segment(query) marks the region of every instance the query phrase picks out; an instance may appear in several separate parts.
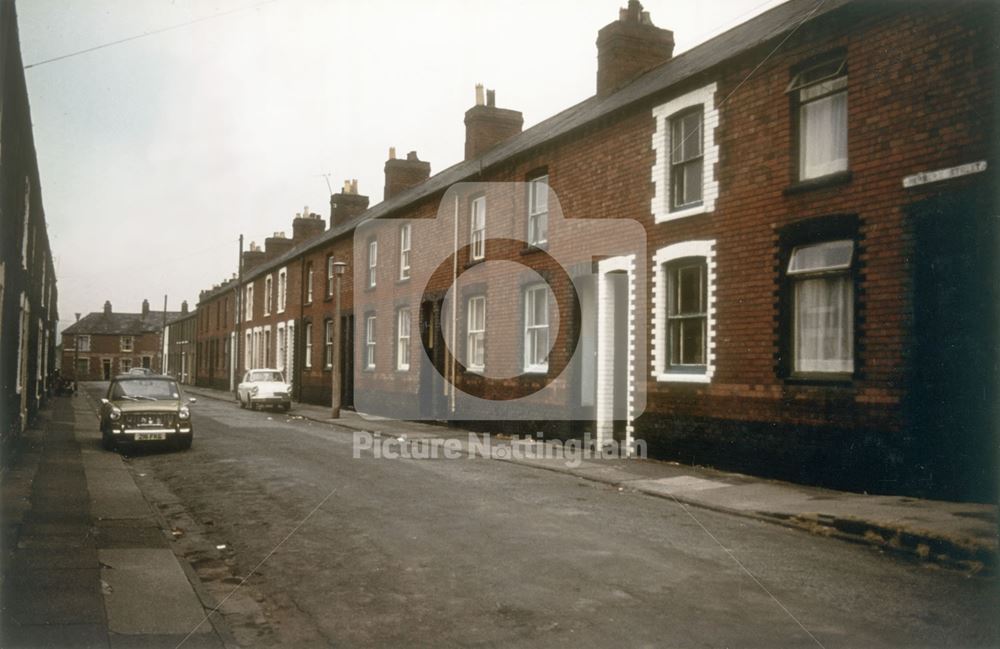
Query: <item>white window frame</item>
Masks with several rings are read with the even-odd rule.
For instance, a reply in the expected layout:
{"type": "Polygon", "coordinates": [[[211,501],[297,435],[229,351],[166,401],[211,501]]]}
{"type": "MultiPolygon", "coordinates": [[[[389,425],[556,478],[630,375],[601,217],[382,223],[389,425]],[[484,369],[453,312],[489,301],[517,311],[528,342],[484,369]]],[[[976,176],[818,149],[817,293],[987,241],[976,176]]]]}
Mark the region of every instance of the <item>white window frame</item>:
{"type": "Polygon", "coordinates": [[[245,333],[244,362],[245,369],[250,369],[253,365],[253,332],[248,329],[245,333]]]}
{"type": "Polygon", "coordinates": [[[396,369],[402,371],[408,371],[410,367],[411,322],[412,316],[411,311],[409,307],[403,307],[397,310],[397,334],[396,357],[396,369]]]}
{"type": "Polygon", "coordinates": [[[549,177],[547,173],[528,180],[528,196],[527,235],[529,244],[535,246],[544,246],[548,241],[548,218],[549,210],[548,203],[550,196],[549,177]],[[545,194],[544,207],[540,205],[538,188],[545,186],[545,194]],[[539,224],[544,221],[545,235],[539,235],[539,224]]]}
{"type": "Polygon", "coordinates": [[[270,366],[271,334],[271,326],[266,324],[263,328],[263,332],[261,340],[261,361],[264,367],[268,367],[270,366]]]}
{"type": "Polygon", "coordinates": [[[365,369],[373,371],[376,367],[376,315],[367,315],[365,322],[365,369]]]}
{"type": "Polygon", "coordinates": [[[264,294],[263,315],[266,316],[270,315],[272,307],[273,283],[272,275],[268,274],[265,278],[264,285],[264,294]]]}
{"type": "Polygon", "coordinates": [[[312,352],[313,348],[312,333],[313,326],[311,322],[307,322],[304,326],[304,355],[303,364],[305,368],[310,369],[312,368],[312,352]]]}
{"type": "Polygon", "coordinates": [[[311,261],[307,263],[306,274],[306,289],[305,302],[308,304],[313,302],[313,293],[314,271],[313,264],[311,261]]]}
{"type": "Polygon", "coordinates": [[[245,316],[244,321],[247,322],[251,321],[253,317],[253,299],[254,295],[253,286],[253,282],[246,284],[245,291],[245,316]]]}
{"type": "Polygon", "coordinates": [[[378,243],[377,239],[373,239],[368,242],[368,269],[367,286],[370,288],[374,288],[377,284],[378,243]]]}
{"type": "Polygon", "coordinates": [[[324,324],[324,368],[328,369],[332,369],[333,365],[334,323],[333,319],[325,319],[324,324]]]}
{"type": "Polygon", "coordinates": [[[467,312],[466,367],[469,371],[478,372],[485,371],[486,298],[484,295],[471,296],[467,301],[467,312]],[[480,348],[482,352],[481,362],[476,362],[476,352],[480,348]],[[477,312],[480,312],[480,318],[476,317],[477,312]]]}
{"type": "Polygon", "coordinates": [[[76,350],[82,352],[91,352],[91,336],[84,334],[80,334],[76,336],[76,350]]]}
{"type": "Polygon", "coordinates": [[[670,201],[671,211],[677,211],[694,208],[702,203],[702,198],[700,194],[704,187],[704,157],[703,153],[704,135],[704,116],[700,105],[690,109],[684,110],[670,118],[671,146],[670,172],[672,176],[670,189],[671,193],[670,201]],[[699,192],[699,199],[681,203],[677,185],[682,184],[687,191],[687,176],[683,173],[689,165],[700,164],[701,170],[697,185],[699,192]],[[678,150],[684,151],[688,138],[699,146],[699,153],[676,161],[675,156],[678,150]],[[677,132],[686,124],[689,117],[697,114],[697,137],[691,134],[678,136],[677,132]],[[677,143],[677,139],[683,140],[677,143]]]}
{"type": "Polygon", "coordinates": [[[656,126],[652,139],[655,161],[651,171],[651,178],[654,184],[654,195],[650,202],[655,224],[694,215],[713,212],[719,193],[719,186],[715,171],[719,158],[719,147],[715,137],[720,114],[716,106],[717,83],[713,83],[691,91],[653,108],[652,113],[656,126]],[[671,176],[671,156],[672,118],[700,106],[702,113],[702,198],[701,203],[675,209],[671,209],[673,180],[671,176]]]}
{"type": "Polygon", "coordinates": [[[674,244],[658,249],[653,258],[654,271],[652,324],[653,332],[652,357],[652,375],[658,382],[710,383],[715,371],[716,287],[716,277],[715,240],[693,240],[674,244]],[[693,257],[705,258],[706,272],[706,304],[705,363],[703,372],[675,369],[669,366],[669,347],[666,316],[669,286],[665,267],[675,260],[693,257]]]}
{"type": "Polygon", "coordinates": [[[399,232],[400,233],[399,240],[400,245],[399,254],[399,280],[409,280],[411,267],[410,265],[411,237],[412,234],[411,225],[407,223],[401,226],[399,232]]]}
{"type": "Polygon", "coordinates": [[[119,360],[119,374],[126,374],[132,369],[133,365],[133,358],[121,357],[119,360]]]}
{"type": "Polygon", "coordinates": [[[471,201],[470,206],[470,258],[473,260],[481,260],[485,258],[486,226],[486,196],[478,196],[471,201]]]}
{"type": "Polygon", "coordinates": [[[120,336],[120,351],[128,353],[134,351],[134,336],[128,335],[120,336]]]}
{"type": "Polygon", "coordinates": [[[325,292],[328,297],[333,296],[335,285],[334,269],[335,257],[332,255],[328,255],[326,259],[327,260],[326,279],[326,290],[325,292]]]}
{"type": "Polygon", "coordinates": [[[277,312],[280,314],[285,312],[287,303],[287,268],[281,268],[278,272],[277,301],[277,312]]]}
{"type": "Polygon", "coordinates": [[[523,291],[523,334],[524,360],[523,367],[525,372],[534,373],[546,373],[549,367],[548,354],[551,350],[549,302],[549,286],[543,283],[526,286],[523,291]],[[542,323],[534,322],[535,302],[538,295],[544,295],[546,320],[542,323]],[[538,337],[543,329],[545,333],[545,362],[538,362],[538,337]],[[531,353],[534,348],[536,353],[533,358],[531,353]]]}

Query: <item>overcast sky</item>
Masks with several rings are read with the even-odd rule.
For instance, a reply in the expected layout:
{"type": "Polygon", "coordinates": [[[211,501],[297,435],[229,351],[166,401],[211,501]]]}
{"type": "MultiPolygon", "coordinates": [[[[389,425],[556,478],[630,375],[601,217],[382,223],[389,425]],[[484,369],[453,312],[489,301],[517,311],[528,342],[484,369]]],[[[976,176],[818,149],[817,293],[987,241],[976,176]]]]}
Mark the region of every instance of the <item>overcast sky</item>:
{"type": "MultiPolygon", "coordinates": [[[[277,230],[291,235],[291,219],[306,206],[328,218],[329,194],[323,175],[329,173],[335,192],[346,178],[358,178],[360,192],[381,201],[384,163],[391,145],[402,155],[413,149],[438,172],[462,159],[464,142],[463,112],[473,105],[475,83],[496,89],[498,106],[523,111],[526,128],[594,94],[597,29],[615,19],[624,0],[429,0],[421,2],[361,0],[19,0],[18,5],[22,53],[26,65],[79,50],[241,8],[236,12],[26,70],[45,210],[59,284],[60,329],[111,299],[115,311],[138,312],[144,297],[158,310],[166,294],[171,311],[186,299],[193,309],[200,291],[222,281],[236,270],[239,233],[258,243],[277,230]]],[[[777,4],[782,0],[650,0],[644,4],[656,25],[674,30],[677,54],[777,4]]]]}

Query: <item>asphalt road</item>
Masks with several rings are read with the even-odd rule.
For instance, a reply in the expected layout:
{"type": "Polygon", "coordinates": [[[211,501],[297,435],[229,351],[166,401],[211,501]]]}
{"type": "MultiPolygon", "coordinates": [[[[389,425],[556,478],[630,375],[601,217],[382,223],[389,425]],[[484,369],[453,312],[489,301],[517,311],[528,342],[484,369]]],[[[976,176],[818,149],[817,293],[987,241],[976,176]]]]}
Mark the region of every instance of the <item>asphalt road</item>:
{"type": "Polygon", "coordinates": [[[241,645],[293,644],[297,646],[742,647],[989,647],[1000,642],[998,582],[905,561],[867,548],[754,521],[709,512],[559,474],[491,460],[400,460],[352,459],[351,432],[277,413],[240,410],[236,405],[202,398],[195,407],[195,441],[191,451],[140,454],[128,461],[144,493],[177,527],[178,539],[190,544],[192,565],[216,593],[234,593],[223,607],[241,645]]]}

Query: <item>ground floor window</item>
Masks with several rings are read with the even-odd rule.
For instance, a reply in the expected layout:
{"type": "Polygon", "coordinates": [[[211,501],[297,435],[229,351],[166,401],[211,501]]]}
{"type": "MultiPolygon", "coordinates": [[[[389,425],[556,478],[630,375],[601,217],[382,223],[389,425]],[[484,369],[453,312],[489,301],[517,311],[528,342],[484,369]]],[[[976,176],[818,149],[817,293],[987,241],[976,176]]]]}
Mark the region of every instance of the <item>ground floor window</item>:
{"type": "Polygon", "coordinates": [[[792,347],[793,369],[794,373],[851,373],[854,369],[854,282],[851,271],[854,243],[850,240],[837,240],[796,247],[791,253],[787,273],[792,285],[792,347]]]}

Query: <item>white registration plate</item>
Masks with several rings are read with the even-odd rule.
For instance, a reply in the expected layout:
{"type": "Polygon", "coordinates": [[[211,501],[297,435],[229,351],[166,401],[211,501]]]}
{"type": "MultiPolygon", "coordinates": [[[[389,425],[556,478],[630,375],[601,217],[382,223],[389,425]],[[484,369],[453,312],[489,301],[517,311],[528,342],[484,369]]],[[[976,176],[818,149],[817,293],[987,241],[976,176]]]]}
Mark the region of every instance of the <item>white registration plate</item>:
{"type": "Polygon", "coordinates": [[[150,432],[151,433],[135,433],[135,441],[143,441],[166,440],[166,434],[162,432],[158,432],[154,433],[150,432]]]}

